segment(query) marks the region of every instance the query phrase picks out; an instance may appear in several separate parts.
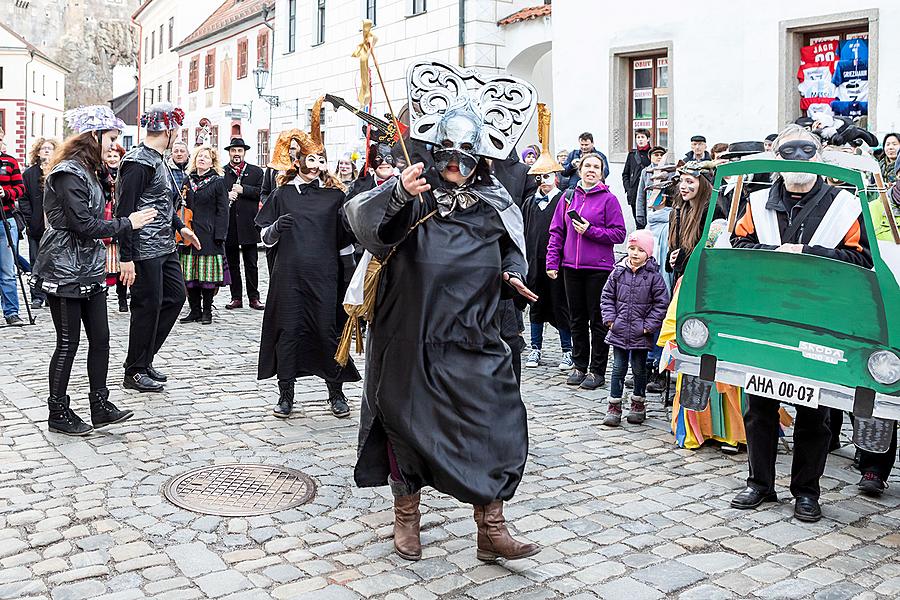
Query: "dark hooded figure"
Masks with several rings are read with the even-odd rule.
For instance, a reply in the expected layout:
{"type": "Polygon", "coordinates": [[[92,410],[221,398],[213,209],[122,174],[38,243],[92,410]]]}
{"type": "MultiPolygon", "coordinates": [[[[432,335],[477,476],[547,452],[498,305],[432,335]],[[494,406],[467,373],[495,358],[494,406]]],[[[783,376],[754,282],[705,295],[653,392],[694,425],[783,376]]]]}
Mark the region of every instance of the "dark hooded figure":
{"type": "MultiPolygon", "coordinates": [[[[448,110],[425,117],[414,105],[411,138],[431,144],[434,151],[411,141],[411,165],[397,178],[346,202],[347,217],[357,239],[375,257],[384,262],[369,330],[366,373],[355,480],[362,488],[391,484],[395,507],[394,544],[398,554],[409,561],[420,559],[419,508],[420,489],[428,485],[476,508],[478,559],[523,558],[539,552],[538,545],[516,541],[508,534],[502,512],[503,502],[512,498],[522,477],[528,449],[526,412],[513,371],[511,350],[501,337],[499,312],[501,300],[519,293],[529,299],[536,298],[523,284],[526,267],[521,211],[490,172],[485,156],[491,153],[479,107],[465,98],[448,98],[448,110]],[[430,116],[432,127],[420,128],[430,116]]],[[[410,88],[426,84],[421,70],[431,69],[462,77],[454,67],[428,62],[410,67],[410,88]]]]}

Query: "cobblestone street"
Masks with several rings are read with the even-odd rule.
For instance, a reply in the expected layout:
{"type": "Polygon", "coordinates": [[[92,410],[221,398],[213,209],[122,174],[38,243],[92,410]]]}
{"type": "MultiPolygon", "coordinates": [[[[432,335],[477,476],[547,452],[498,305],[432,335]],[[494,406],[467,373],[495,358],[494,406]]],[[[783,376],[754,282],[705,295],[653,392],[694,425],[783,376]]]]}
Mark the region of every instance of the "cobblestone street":
{"type": "MultiPolygon", "coordinates": [[[[352,483],[361,385],[346,386],[353,413],[349,419],[335,420],[327,409],[325,383],[310,378],[298,381],[297,400],[305,414],[283,421],[270,416],[278,388],[274,381],[256,382],[256,353],[262,314],[248,309],[225,311],[226,293],[217,296],[213,326],[178,324],[155,365],[170,377],[164,394],[139,394],[120,387],[128,319],[110,304],[112,401],[137,413],[131,420],[78,439],[47,433],[47,364],[55,340],[49,310],[39,310],[37,326],[0,330],[0,598],[221,599],[293,598],[318,600],[471,598],[652,600],[659,597],[699,600],[742,597],[823,599],[894,597],[900,596],[900,496],[893,487],[879,500],[858,497],[849,446],[830,456],[823,483],[823,521],[810,525],[793,520],[786,479],[790,455],[779,456],[781,505],[744,513],[727,505],[746,477],[746,453],[731,458],[710,447],[695,451],[676,449],[659,397],[650,397],[650,417],[644,425],[602,429],[606,391],[573,391],[557,369],[556,336],[547,331],[545,366],[526,370],[523,393],[530,417],[530,458],[522,484],[506,511],[516,533],[544,546],[538,556],[513,563],[484,565],[475,558],[475,528],[471,508],[428,489],[423,496],[423,561],[408,563],[392,553],[392,505],[388,488],[358,490],[352,483]],[[172,477],[195,467],[236,462],[282,465],[301,470],[316,480],[317,493],[309,504],[267,516],[232,518],[199,515],[176,507],[163,498],[160,487],[172,477]]],[[[88,418],[84,338],[69,391],[75,411],[88,418]]]]}

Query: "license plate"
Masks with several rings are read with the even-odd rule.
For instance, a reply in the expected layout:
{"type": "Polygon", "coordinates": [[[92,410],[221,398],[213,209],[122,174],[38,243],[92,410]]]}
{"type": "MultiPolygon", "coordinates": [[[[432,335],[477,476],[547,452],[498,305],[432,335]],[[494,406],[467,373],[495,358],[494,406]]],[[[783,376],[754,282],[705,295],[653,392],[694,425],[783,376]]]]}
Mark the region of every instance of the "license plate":
{"type": "Polygon", "coordinates": [[[816,386],[805,385],[792,380],[765,376],[749,372],[745,377],[745,383],[744,388],[747,393],[766,397],[797,405],[812,407],[817,407],[819,402],[820,388],[816,386]]]}

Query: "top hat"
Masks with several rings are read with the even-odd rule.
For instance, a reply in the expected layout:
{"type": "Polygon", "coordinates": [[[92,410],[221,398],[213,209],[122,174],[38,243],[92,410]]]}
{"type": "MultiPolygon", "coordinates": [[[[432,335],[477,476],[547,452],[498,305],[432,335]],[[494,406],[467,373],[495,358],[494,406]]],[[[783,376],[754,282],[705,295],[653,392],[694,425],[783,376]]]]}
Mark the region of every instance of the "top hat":
{"type": "Polygon", "coordinates": [[[244,149],[245,151],[250,149],[250,146],[244,142],[243,138],[239,137],[234,137],[236,138],[232,138],[230,144],[224,148],[226,151],[232,149],[230,148],[235,148],[239,147],[244,149]]]}

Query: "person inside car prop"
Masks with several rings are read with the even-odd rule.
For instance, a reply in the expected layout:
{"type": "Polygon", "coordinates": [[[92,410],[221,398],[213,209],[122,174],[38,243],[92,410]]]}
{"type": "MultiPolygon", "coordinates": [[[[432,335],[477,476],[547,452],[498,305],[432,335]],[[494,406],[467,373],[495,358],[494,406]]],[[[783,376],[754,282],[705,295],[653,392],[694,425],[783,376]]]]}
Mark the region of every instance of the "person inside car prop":
{"type": "MultiPolygon", "coordinates": [[[[731,242],[732,247],[810,254],[871,268],[873,264],[859,203],[852,193],[829,185],[815,173],[780,173],[769,190],[761,190],[750,195],[748,207],[736,226],[731,242]]],[[[824,471],[830,436],[827,407],[797,406],[790,491],[795,498],[794,516],[799,520],[813,522],[821,518],[819,481],[824,471]]],[[[731,500],[731,506],[740,509],[753,509],[764,503],[777,501],[774,484],[779,425],[779,400],[747,393],[748,407],[745,420],[749,461],[749,475],[746,488],[731,500]]],[[[778,159],[820,161],[821,142],[816,135],[796,124],[787,126],[773,142],[773,151],[778,159]]]]}

